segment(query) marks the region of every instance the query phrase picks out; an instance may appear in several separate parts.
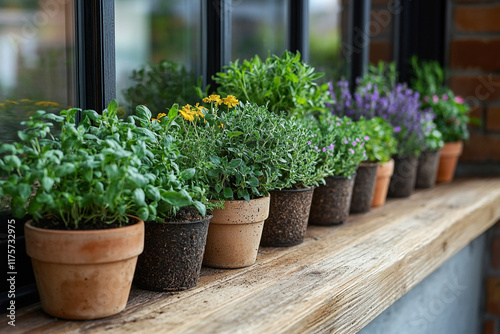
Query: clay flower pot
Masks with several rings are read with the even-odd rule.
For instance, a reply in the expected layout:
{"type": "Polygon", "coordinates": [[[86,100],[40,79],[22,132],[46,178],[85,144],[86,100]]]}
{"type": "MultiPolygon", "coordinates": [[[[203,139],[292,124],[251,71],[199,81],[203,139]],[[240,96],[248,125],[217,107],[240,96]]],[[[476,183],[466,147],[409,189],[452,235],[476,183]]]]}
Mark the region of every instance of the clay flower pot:
{"type": "Polygon", "coordinates": [[[180,222],[145,222],[145,240],[144,251],[139,257],[134,281],[140,288],[156,291],[179,291],[189,289],[197,284],[200,274],[206,242],[209,223],[212,215],[196,221],[180,222]]]}
{"type": "Polygon", "coordinates": [[[349,178],[338,176],[326,177],[326,185],[323,185],[315,189],[312,202],[309,220],[309,224],[316,225],[336,225],[343,224],[347,219],[349,212],[354,183],[356,172],[349,178]]]}
{"type": "Polygon", "coordinates": [[[125,307],[128,299],[138,255],[143,251],[144,239],[144,222],[134,217],[137,223],[126,227],[95,230],[53,230],[34,227],[31,221],[25,224],[26,245],[27,253],[31,257],[37,285],[43,310],[50,315],[67,319],[93,319],[106,317],[121,312],[125,307]]]}
{"type": "Polygon", "coordinates": [[[433,151],[426,151],[422,152],[419,158],[416,183],[415,188],[430,188],[435,185],[437,175],[439,159],[440,154],[440,150],[435,150],[433,151]]]}
{"type": "Polygon", "coordinates": [[[228,201],[224,202],[224,209],[215,209],[213,213],[213,217],[209,225],[207,240],[203,262],[204,265],[216,268],[238,268],[250,266],[255,263],[262,233],[264,222],[268,217],[269,213],[270,198],[269,196],[251,200],[248,202],[244,200],[228,201]]]}
{"type": "Polygon", "coordinates": [[[307,227],[313,194],[314,187],[303,189],[286,189],[270,192],[270,211],[268,219],[265,221],[261,241],[261,246],[269,246],[282,247],[296,245],[302,243],[307,227]]]}
{"type": "Polygon", "coordinates": [[[394,169],[394,159],[389,160],[389,161],[379,165],[377,171],[375,184],[372,204],[372,207],[378,207],[384,205],[386,200],[391,177],[393,173],[394,169]]]}
{"type": "Polygon", "coordinates": [[[439,163],[438,173],[436,182],[439,183],[447,182],[451,182],[453,179],[458,159],[462,152],[463,148],[463,141],[457,141],[455,142],[447,142],[441,150],[441,154],[440,158],[439,163]]]}
{"type": "Polygon", "coordinates": [[[351,201],[350,210],[351,213],[364,213],[370,210],[373,198],[374,190],[378,167],[378,163],[362,162],[358,168],[354,184],[353,192],[351,201]]]}

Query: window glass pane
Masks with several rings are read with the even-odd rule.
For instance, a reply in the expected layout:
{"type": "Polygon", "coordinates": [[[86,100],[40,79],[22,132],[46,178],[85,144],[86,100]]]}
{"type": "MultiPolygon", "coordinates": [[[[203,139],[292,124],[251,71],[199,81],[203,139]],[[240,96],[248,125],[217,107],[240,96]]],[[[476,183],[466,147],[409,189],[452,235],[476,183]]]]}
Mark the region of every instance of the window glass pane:
{"type": "Polygon", "coordinates": [[[346,76],[347,70],[345,58],[342,52],[342,43],[348,40],[347,39],[348,2],[339,0],[309,0],[309,61],[317,70],[326,74],[323,80],[328,80],[346,76]]]}
{"type": "Polygon", "coordinates": [[[138,104],[146,104],[155,115],[176,102],[184,103],[196,98],[192,87],[201,73],[201,0],[115,0],[115,27],[117,98],[120,104],[126,108],[129,113],[133,111],[138,104]],[[141,72],[133,72],[142,69],[146,69],[141,72]]]}
{"type": "Polygon", "coordinates": [[[286,48],[287,44],[288,1],[284,0],[233,0],[231,10],[232,19],[231,28],[232,60],[241,59],[248,59],[257,54],[262,58],[266,58],[269,50],[273,54],[281,55],[286,48]]]}
{"type": "Polygon", "coordinates": [[[371,2],[370,23],[369,27],[370,31],[370,50],[369,59],[371,64],[376,64],[380,61],[389,62],[393,60],[393,40],[394,16],[397,9],[392,1],[388,2],[383,2],[372,0],[371,2]]]}
{"type": "Polygon", "coordinates": [[[74,9],[71,1],[51,1],[47,0],[29,1],[0,0],[0,142],[8,142],[17,140],[17,131],[21,129],[20,122],[26,119],[35,111],[39,109],[56,112],[75,105],[74,84],[75,71],[73,58],[74,46],[74,9]]]}

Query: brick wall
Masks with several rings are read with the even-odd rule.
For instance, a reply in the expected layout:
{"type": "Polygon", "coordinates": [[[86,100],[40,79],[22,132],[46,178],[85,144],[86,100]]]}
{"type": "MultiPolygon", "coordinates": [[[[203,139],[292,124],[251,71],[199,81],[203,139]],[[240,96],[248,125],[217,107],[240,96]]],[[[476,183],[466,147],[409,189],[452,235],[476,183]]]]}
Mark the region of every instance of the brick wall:
{"type": "Polygon", "coordinates": [[[483,334],[500,334],[500,221],[488,233],[488,255],[486,259],[485,282],[485,299],[484,306],[485,312],[483,330],[483,334]]]}
{"type": "Polygon", "coordinates": [[[495,164],[500,162],[500,0],[448,0],[449,27],[448,66],[451,74],[450,85],[456,94],[463,96],[472,107],[472,116],[479,118],[483,123],[479,126],[470,124],[471,134],[470,140],[465,146],[461,161],[472,163],[486,163],[495,164]]]}

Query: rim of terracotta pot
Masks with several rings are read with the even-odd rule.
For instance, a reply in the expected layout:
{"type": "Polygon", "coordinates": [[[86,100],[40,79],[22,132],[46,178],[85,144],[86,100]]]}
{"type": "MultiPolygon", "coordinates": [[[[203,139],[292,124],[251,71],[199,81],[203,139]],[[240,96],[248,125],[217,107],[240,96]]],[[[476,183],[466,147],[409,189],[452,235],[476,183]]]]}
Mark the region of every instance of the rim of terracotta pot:
{"type": "Polygon", "coordinates": [[[214,215],[210,214],[203,217],[203,218],[191,221],[186,221],[182,222],[176,221],[167,222],[163,221],[162,222],[150,221],[144,222],[147,224],[155,224],[174,225],[179,225],[194,224],[206,221],[213,218],[213,216],[214,215]]]}
{"type": "Polygon", "coordinates": [[[296,189],[292,188],[286,188],[278,190],[279,189],[271,190],[270,192],[276,191],[283,192],[302,192],[314,190],[316,187],[314,186],[310,186],[312,187],[296,189]]]}
{"type": "Polygon", "coordinates": [[[270,201],[270,195],[261,197],[253,199],[248,202],[245,200],[233,200],[224,202],[224,209],[213,209],[214,217],[209,224],[221,224],[225,225],[228,224],[232,225],[245,224],[254,224],[252,223],[263,221],[268,218],[270,201]],[[238,210],[254,210],[260,206],[262,206],[263,210],[257,209],[255,213],[256,216],[251,218],[247,216],[240,216],[244,220],[236,221],[227,217],[229,211],[238,210]]]}
{"type": "Polygon", "coordinates": [[[452,142],[446,142],[444,147],[441,150],[441,155],[444,156],[456,156],[461,154],[463,150],[463,141],[456,141],[452,142]]]}
{"type": "Polygon", "coordinates": [[[35,238],[52,239],[51,241],[35,242],[26,242],[27,254],[34,259],[45,262],[56,263],[78,264],[95,263],[108,263],[122,260],[137,256],[142,253],[144,246],[144,222],[137,217],[128,215],[130,218],[136,220],[136,223],[129,225],[115,228],[92,230],[61,230],[40,228],[32,225],[32,219],[25,224],[25,233],[27,238],[35,238]],[[80,259],[78,259],[72,255],[83,250],[88,247],[92,247],[96,248],[101,247],[106,248],[109,244],[109,239],[121,240],[122,239],[128,239],[125,242],[119,243],[118,250],[101,251],[99,258],[91,254],[80,259]],[[57,254],[57,256],[46,258],[44,245],[48,244],[65,250],[58,252],[47,250],[48,253],[57,254]],[[84,235],[97,240],[86,242],[81,240],[84,235]],[[137,239],[137,244],[130,243],[130,239],[137,239]],[[62,237],[66,241],[56,241],[62,237]]]}

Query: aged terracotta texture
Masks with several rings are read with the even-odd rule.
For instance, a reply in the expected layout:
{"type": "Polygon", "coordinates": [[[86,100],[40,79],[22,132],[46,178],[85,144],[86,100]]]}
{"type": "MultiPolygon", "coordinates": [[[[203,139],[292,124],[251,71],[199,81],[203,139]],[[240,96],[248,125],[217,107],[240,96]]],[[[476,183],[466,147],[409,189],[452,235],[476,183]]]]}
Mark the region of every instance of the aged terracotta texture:
{"type": "Polygon", "coordinates": [[[458,159],[462,152],[463,148],[463,141],[458,141],[456,142],[451,142],[445,143],[444,147],[441,150],[441,154],[440,158],[439,163],[438,173],[436,182],[438,183],[451,182],[453,179],[458,159]]]}
{"type": "Polygon", "coordinates": [[[144,239],[144,223],[135,217],[138,223],[125,227],[99,230],[74,231],[41,229],[32,226],[29,221],[25,226],[26,243],[27,253],[32,259],[37,284],[43,310],[47,313],[54,316],[67,319],[94,319],[109,316],[120,312],[125,308],[131,286],[138,255],[143,251],[144,239]]]}
{"type": "Polygon", "coordinates": [[[374,191],[376,178],[377,175],[378,163],[372,163],[364,162],[358,168],[354,184],[353,192],[351,201],[350,212],[353,213],[362,213],[367,212],[370,210],[373,198],[374,191]]]}
{"type": "Polygon", "coordinates": [[[195,286],[199,278],[205,247],[209,223],[212,216],[207,216],[205,219],[191,222],[168,222],[164,223],[150,222],[145,222],[145,241],[144,252],[139,256],[134,281],[140,288],[156,291],[176,291],[185,290],[195,286]]]}
{"type": "Polygon", "coordinates": [[[415,188],[430,188],[435,185],[437,176],[438,166],[439,162],[440,150],[435,150],[433,151],[426,151],[422,152],[419,158],[416,183],[415,188]]]}
{"type": "Polygon", "coordinates": [[[215,209],[209,227],[204,257],[203,264],[210,267],[221,268],[239,268],[249,266],[255,263],[261,238],[264,221],[268,218],[270,200],[269,196],[251,200],[248,202],[244,200],[234,201],[226,201],[224,204],[224,209],[215,209]]]}
{"type": "Polygon", "coordinates": [[[312,202],[309,220],[309,224],[318,225],[336,225],[344,223],[348,218],[351,200],[355,177],[355,172],[349,179],[344,177],[336,176],[326,178],[326,185],[322,185],[315,189],[312,202]]]}
{"type": "Polygon", "coordinates": [[[279,247],[290,246],[302,243],[306,231],[314,189],[314,187],[304,189],[286,189],[278,191],[271,191],[269,218],[265,221],[263,231],[261,242],[261,246],[274,246],[279,247]]]}
{"type": "Polygon", "coordinates": [[[388,197],[408,197],[414,192],[418,165],[418,156],[395,156],[394,159],[395,163],[394,170],[389,186],[388,197]]]}
{"type": "Polygon", "coordinates": [[[391,176],[392,176],[394,169],[394,160],[392,159],[385,163],[379,165],[377,171],[375,184],[372,205],[372,207],[378,207],[384,205],[387,197],[387,194],[391,176]]]}

